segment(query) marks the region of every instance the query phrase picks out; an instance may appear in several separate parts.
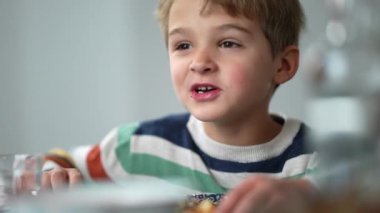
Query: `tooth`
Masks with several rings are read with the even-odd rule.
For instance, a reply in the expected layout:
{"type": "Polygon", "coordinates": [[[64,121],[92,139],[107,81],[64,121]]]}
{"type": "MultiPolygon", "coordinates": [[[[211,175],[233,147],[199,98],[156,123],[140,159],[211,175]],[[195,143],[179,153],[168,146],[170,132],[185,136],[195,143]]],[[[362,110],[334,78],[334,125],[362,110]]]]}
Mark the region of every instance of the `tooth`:
{"type": "Polygon", "coordinates": [[[214,88],[210,86],[207,87],[208,90],[212,90],[214,88]]]}
{"type": "Polygon", "coordinates": [[[206,87],[199,87],[198,90],[205,91],[206,89],[206,87]]]}

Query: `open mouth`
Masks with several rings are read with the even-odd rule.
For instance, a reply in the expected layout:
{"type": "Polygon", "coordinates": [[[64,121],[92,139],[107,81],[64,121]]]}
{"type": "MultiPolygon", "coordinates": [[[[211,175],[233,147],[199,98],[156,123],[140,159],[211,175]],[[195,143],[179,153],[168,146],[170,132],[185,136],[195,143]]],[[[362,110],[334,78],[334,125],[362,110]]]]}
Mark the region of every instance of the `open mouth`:
{"type": "Polygon", "coordinates": [[[218,88],[211,86],[198,86],[194,88],[194,91],[199,94],[201,94],[212,91],[216,90],[218,88]]]}
{"type": "Polygon", "coordinates": [[[213,100],[219,96],[221,92],[221,89],[213,85],[209,84],[195,84],[191,87],[191,91],[192,95],[191,96],[194,100],[199,101],[209,101],[213,100]]]}

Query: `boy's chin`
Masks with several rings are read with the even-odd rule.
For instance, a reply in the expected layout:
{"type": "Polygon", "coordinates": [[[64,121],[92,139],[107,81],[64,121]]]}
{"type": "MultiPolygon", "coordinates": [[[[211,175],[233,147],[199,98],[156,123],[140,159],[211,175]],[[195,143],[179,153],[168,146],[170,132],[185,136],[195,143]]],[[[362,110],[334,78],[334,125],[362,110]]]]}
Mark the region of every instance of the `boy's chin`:
{"type": "Polygon", "coordinates": [[[219,115],[215,112],[207,112],[201,111],[203,112],[190,112],[195,118],[203,122],[213,122],[220,119],[220,115],[219,115]]]}

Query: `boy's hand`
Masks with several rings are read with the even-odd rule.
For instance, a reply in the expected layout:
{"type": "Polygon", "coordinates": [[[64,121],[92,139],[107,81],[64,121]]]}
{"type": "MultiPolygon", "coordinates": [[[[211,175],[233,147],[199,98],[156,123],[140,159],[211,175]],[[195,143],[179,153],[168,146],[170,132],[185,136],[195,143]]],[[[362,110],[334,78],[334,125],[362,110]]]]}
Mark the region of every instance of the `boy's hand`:
{"type": "Polygon", "coordinates": [[[83,178],[79,170],[74,168],[54,168],[54,169],[47,171],[43,172],[42,181],[41,185],[43,189],[51,189],[54,191],[79,184],[83,181],[83,178]]]}
{"type": "Polygon", "coordinates": [[[314,190],[315,190],[311,183],[306,180],[285,180],[277,179],[265,176],[255,176],[244,181],[235,188],[230,191],[221,202],[217,210],[218,213],[237,213],[270,212],[309,212],[311,203],[315,194],[314,190]]]}

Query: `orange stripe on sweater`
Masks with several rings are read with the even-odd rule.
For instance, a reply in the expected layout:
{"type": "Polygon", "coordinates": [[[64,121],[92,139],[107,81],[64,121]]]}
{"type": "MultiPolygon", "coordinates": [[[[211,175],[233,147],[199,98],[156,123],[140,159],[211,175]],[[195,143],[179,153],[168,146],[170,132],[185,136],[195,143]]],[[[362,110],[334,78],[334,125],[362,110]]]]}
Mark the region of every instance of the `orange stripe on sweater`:
{"type": "Polygon", "coordinates": [[[90,151],[87,157],[86,161],[88,169],[89,175],[90,175],[92,179],[97,180],[102,180],[102,181],[106,180],[110,180],[104,169],[103,165],[101,161],[101,156],[100,147],[99,145],[95,145],[90,151]]]}

